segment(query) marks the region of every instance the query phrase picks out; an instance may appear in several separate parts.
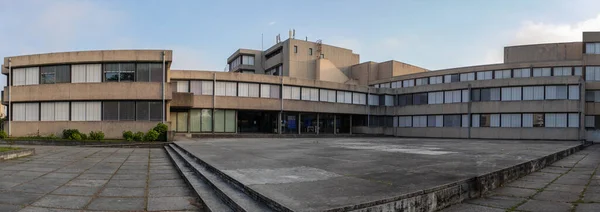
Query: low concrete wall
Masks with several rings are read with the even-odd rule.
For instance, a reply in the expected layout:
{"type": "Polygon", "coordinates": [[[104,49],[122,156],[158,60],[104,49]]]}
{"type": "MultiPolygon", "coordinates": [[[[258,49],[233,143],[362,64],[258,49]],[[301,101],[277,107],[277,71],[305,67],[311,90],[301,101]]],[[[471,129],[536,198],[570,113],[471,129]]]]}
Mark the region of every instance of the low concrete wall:
{"type": "Polygon", "coordinates": [[[406,194],[396,197],[342,208],[332,209],[330,211],[378,212],[407,211],[436,211],[464,201],[473,198],[477,198],[482,196],[487,192],[545,167],[580,150],[584,147],[581,145],[523,163],[479,176],[440,186],[412,193],[406,194]]]}
{"type": "Polygon", "coordinates": [[[35,149],[31,148],[27,148],[25,149],[21,149],[12,151],[4,152],[0,152],[0,161],[4,160],[15,159],[13,158],[23,157],[35,154],[35,149]]]}
{"type": "Polygon", "coordinates": [[[129,131],[138,132],[136,131],[146,132],[156,126],[161,121],[13,121],[11,124],[11,137],[19,137],[36,136],[36,135],[47,136],[53,134],[60,137],[64,129],[77,129],[81,132],[86,134],[92,131],[103,131],[106,139],[118,139],[122,138],[122,131],[129,131]]]}

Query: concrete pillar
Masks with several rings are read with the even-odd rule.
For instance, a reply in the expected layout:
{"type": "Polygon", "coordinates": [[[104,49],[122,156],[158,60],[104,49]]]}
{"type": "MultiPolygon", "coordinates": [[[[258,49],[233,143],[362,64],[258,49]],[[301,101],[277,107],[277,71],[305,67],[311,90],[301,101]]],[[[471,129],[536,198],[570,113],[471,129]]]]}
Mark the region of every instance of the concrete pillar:
{"type": "Polygon", "coordinates": [[[334,117],[333,122],[333,127],[334,129],[333,134],[337,134],[337,121],[336,119],[337,115],[335,114],[332,116],[334,117]]]}
{"type": "Polygon", "coordinates": [[[320,124],[319,113],[317,113],[316,116],[316,123],[317,123],[315,127],[315,132],[318,136],[320,127],[319,124],[320,124]]]}
{"type": "Polygon", "coordinates": [[[353,128],[352,121],[352,115],[350,115],[349,122],[350,128],[349,129],[349,133],[352,134],[352,126],[353,128]]]}
{"type": "Polygon", "coordinates": [[[282,134],[282,113],[281,110],[278,114],[277,121],[277,132],[278,134],[282,134]]]}
{"type": "Polygon", "coordinates": [[[298,130],[298,134],[301,134],[301,115],[299,112],[297,118],[296,123],[297,121],[296,125],[298,130]]]}

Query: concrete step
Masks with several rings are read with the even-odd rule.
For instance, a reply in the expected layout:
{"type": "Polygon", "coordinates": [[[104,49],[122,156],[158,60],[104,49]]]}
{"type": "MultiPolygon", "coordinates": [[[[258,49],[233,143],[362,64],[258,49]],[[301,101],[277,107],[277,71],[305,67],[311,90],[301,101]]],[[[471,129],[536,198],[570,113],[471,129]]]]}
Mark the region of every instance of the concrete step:
{"type": "Polygon", "coordinates": [[[183,158],[178,154],[169,146],[164,146],[165,150],[178,170],[189,186],[193,188],[194,191],[204,204],[205,211],[218,212],[225,211],[223,212],[234,211],[226,205],[216,194],[211,187],[199,177],[195,175],[197,174],[189,168],[183,158]]]}
{"type": "Polygon", "coordinates": [[[169,145],[177,154],[182,157],[190,169],[196,173],[198,177],[199,177],[211,187],[212,187],[218,197],[220,197],[222,201],[235,211],[244,211],[248,212],[261,211],[274,211],[265,204],[264,204],[248,195],[242,190],[232,184],[227,180],[209,170],[202,164],[198,162],[196,158],[191,156],[183,149],[175,145],[169,145]]]}

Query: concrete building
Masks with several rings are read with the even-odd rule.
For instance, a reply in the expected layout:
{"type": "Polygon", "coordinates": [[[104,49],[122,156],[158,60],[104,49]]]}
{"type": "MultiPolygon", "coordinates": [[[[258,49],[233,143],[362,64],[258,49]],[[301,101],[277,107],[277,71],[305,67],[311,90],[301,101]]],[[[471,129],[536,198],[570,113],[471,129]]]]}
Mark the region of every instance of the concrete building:
{"type": "Polygon", "coordinates": [[[453,138],[597,140],[600,124],[600,75],[600,32],[583,32],[583,42],[542,44],[504,47],[504,63],[432,71],[396,61],[359,63],[359,55],[347,49],[292,38],[278,43],[264,51],[239,49],[228,58],[229,72],[171,70],[172,52],[168,50],[136,50],[72,52],[6,57],[1,71],[10,78],[3,96],[3,104],[9,105],[10,135],[15,136],[58,134],[65,128],[75,128],[84,132],[103,130],[108,137],[119,138],[123,130],[146,131],[161,120],[168,123],[173,131],[184,134],[260,133],[287,134],[348,134],[352,133],[381,134],[405,137],[428,137],[453,138]]]}

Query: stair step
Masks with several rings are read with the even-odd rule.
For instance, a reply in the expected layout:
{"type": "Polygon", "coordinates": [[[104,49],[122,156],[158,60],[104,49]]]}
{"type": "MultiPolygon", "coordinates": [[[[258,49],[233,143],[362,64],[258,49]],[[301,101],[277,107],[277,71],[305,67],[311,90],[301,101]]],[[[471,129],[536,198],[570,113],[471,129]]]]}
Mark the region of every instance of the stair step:
{"type": "Polygon", "coordinates": [[[192,170],[199,174],[198,176],[203,177],[206,182],[213,187],[215,191],[219,193],[218,196],[232,208],[237,211],[246,211],[250,212],[259,211],[273,211],[268,206],[261,203],[255,200],[242,191],[238,189],[224,180],[219,176],[215,174],[207,169],[193,158],[185,153],[178,146],[174,145],[170,145],[175,152],[179,154],[188,165],[191,165],[192,170]]]}
{"type": "Polygon", "coordinates": [[[189,185],[193,188],[194,191],[199,197],[204,204],[206,211],[215,212],[222,212],[234,211],[226,205],[215,193],[211,187],[199,177],[187,166],[185,161],[170,146],[164,146],[165,150],[172,160],[176,167],[189,185]]]}

